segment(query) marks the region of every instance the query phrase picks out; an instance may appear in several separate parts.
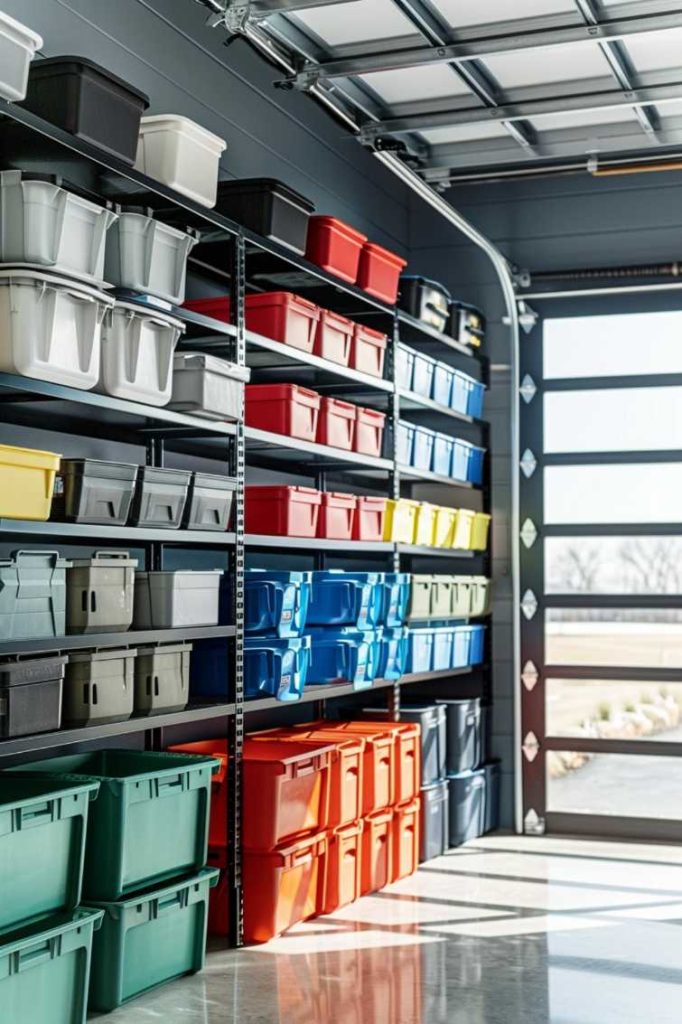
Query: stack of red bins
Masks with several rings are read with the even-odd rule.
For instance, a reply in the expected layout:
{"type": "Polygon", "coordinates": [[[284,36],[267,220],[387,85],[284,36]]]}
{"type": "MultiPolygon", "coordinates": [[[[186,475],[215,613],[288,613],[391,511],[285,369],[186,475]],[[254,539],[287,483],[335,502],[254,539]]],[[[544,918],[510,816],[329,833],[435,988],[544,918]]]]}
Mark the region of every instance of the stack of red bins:
{"type": "Polygon", "coordinates": [[[245,516],[246,532],[250,534],[296,538],[317,538],[371,542],[382,542],[387,502],[386,498],[354,495],[342,492],[321,492],[313,488],[291,485],[248,485],[245,490],[245,516]]]}
{"type": "Polygon", "coordinates": [[[406,261],[394,253],[368,240],[367,236],[337,218],[321,215],[310,218],[306,254],[309,260],[328,272],[349,283],[354,284],[381,301],[394,305],[397,299],[400,273],[407,265],[406,261]]]}
{"type": "MultiPolygon", "coordinates": [[[[285,742],[275,732],[245,739],[243,761],[242,875],[244,907],[244,938],[249,943],[265,942],[303,920],[321,913],[326,883],[327,850],[334,743],[299,736],[285,742]]],[[[187,753],[209,753],[221,761],[224,770],[215,780],[212,794],[209,863],[227,869],[228,840],[227,819],[227,781],[228,759],[226,741],[213,740],[179,746],[172,749],[187,753]]],[[[212,934],[229,934],[229,883],[225,869],[220,884],[211,895],[208,926],[212,934]]]]}

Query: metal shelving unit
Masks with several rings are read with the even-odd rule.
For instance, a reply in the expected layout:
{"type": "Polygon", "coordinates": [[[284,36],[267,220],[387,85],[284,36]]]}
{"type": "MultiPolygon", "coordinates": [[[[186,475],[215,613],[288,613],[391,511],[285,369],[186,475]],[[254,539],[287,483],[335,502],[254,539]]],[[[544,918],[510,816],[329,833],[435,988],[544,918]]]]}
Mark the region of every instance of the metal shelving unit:
{"type": "MultiPolygon", "coordinates": [[[[218,533],[0,520],[0,537],[36,545],[46,541],[94,547],[103,542],[143,550],[147,568],[163,568],[169,551],[188,547],[204,559],[210,550],[230,566],[233,591],[234,623],[217,627],[72,636],[0,644],[0,656],[189,640],[224,639],[231,649],[224,701],[190,706],[183,711],[0,741],[0,767],[15,759],[72,746],[140,735],[149,748],[163,749],[165,729],[205,724],[224,721],[234,770],[229,773],[230,899],[233,941],[240,945],[242,933],[241,868],[241,767],[247,719],[257,712],[275,713],[292,705],[274,700],[245,701],[243,669],[244,623],[244,572],[246,552],[289,557],[304,552],[321,569],[331,556],[352,561],[371,558],[397,571],[421,558],[489,563],[488,556],[387,542],[371,543],[245,535],[244,494],[248,467],[310,477],[320,489],[337,476],[352,479],[357,488],[399,497],[422,484],[447,484],[453,494],[465,484],[397,465],[395,457],[395,427],[402,412],[440,416],[449,432],[460,424],[481,432],[482,444],[487,444],[487,426],[417,395],[401,392],[394,382],[393,349],[398,339],[437,349],[478,369],[481,379],[487,382],[487,359],[317,268],[279,245],[251,234],[215,211],[200,206],[27,111],[0,101],[0,160],[5,167],[41,168],[69,166],[69,178],[113,199],[151,206],[167,222],[200,229],[203,238],[191,257],[192,265],[230,289],[230,324],[183,309],[167,307],[186,324],[181,348],[209,350],[252,368],[254,381],[287,380],[386,411],[392,457],[376,459],[287,438],[237,424],[223,423],[0,372],[0,422],[141,448],[147,466],[163,466],[168,452],[221,461],[237,483],[233,531],[218,533]],[[385,330],[390,335],[386,379],[372,377],[246,331],[245,294],[275,287],[292,289],[329,308],[385,330]]],[[[380,679],[364,691],[347,684],[307,688],[301,702],[324,708],[324,702],[377,692],[385,693],[392,713],[399,714],[401,687],[428,681],[443,682],[472,671],[455,670],[444,673],[411,674],[397,683],[380,679]]],[[[484,507],[489,507],[489,475],[481,492],[484,507]]],[[[152,305],[144,296],[134,296],[136,303],[152,305]]]]}

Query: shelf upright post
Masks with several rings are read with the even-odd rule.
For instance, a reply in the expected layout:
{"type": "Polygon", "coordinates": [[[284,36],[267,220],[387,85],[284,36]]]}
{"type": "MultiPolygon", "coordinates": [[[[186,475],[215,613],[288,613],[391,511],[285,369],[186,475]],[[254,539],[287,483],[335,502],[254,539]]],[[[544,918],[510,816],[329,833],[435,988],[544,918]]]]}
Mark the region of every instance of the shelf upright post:
{"type": "MultiPolygon", "coordinates": [[[[146,466],[163,469],[165,451],[164,440],[158,437],[150,437],[146,443],[146,466]]],[[[152,541],[146,545],[147,553],[147,571],[158,571],[163,569],[163,545],[159,542],[152,541]]],[[[162,728],[151,728],[145,732],[145,749],[161,752],[164,748],[164,732],[162,728]]]]}
{"type": "MultiPolygon", "coordinates": [[[[396,311],[393,318],[390,342],[387,352],[388,370],[388,375],[393,384],[391,396],[389,427],[391,437],[390,441],[393,467],[390,476],[390,497],[396,501],[400,499],[401,484],[397,456],[398,425],[400,417],[400,404],[399,383],[396,378],[397,348],[400,338],[400,322],[396,311]]],[[[401,685],[398,679],[388,691],[388,710],[393,720],[398,721],[400,716],[401,685]]],[[[392,572],[399,572],[401,568],[401,558],[397,544],[393,546],[392,561],[392,572]]]]}
{"type": "MultiPolygon", "coordinates": [[[[327,551],[317,549],[314,553],[313,563],[315,571],[324,571],[327,567],[327,551]]],[[[327,702],[323,698],[314,702],[313,707],[313,716],[317,720],[326,718],[327,702]]],[[[318,491],[325,492],[327,485],[327,472],[323,468],[315,473],[315,485],[318,491]]]]}
{"type": "MultiPolygon", "coordinates": [[[[228,745],[230,769],[228,775],[228,876],[232,884],[228,886],[232,944],[236,947],[243,946],[242,838],[242,783],[244,728],[244,635],[245,613],[244,603],[245,541],[245,454],[244,406],[242,401],[234,442],[234,468],[237,485],[235,497],[234,520],[235,543],[232,564],[232,576],[235,635],[233,645],[233,661],[232,666],[234,713],[228,720],[228,745]]],[[[245,313],[246,269],[246,250],[244,237],[241,232],[232,240],[230,265],[231,297],[230,310],[231,322],[237,328],[233,344],[233,360],[240,366],[246,366],[245,313]]]]}

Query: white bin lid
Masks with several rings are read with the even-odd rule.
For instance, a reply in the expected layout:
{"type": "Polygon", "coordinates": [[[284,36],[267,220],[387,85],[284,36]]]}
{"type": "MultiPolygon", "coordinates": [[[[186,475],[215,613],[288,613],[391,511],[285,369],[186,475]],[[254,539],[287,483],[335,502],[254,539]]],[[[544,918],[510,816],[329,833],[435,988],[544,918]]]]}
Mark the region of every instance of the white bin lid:
{"type": "Polygon", "coordinates": [[[109,307],[114,307],[114,298],[100,290],[75,279],[35,271],[21,267],[6,267],[0,271],[0,285],[4,282],[10,284],[37,287],[48,287],[69,292],[79,297],[91,298],[109,307]]]}
{"type": "Polygon", "coordinates": [[[43,39],[39,34],[3,12],[0,10],[0,31],[4,34],[12,37],[14,41],[28,49],[38,50],[42,48],[43,44],[43,39]]]}
{"type": "Polygon", "coordinates": [[[130,313],[143,319],[161,323],[165,326],[173,327],[182,333],[184,333],[186,326],[184,322],[153,306],[121,301],[115,301],[114,316],[120,312],[130,313]]]}
{"type": "Polygon", "coordinates": [[[247,367],[241,367],[227,360],[201,352],[176,352],[174,356],[173,365],[174,372],[179,372],[191,370],[200,370],[247,383],[250,379],[251,369],[247,367]]]}

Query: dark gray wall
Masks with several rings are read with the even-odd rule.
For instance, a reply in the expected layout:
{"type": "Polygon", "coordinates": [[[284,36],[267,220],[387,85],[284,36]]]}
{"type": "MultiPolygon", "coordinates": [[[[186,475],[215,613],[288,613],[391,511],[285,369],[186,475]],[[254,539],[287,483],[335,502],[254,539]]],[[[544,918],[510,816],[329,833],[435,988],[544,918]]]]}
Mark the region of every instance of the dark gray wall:
{"type": "MultiPolygon", "coordinates": [[[[676,172],[594,180],[586,174],[569,177],[455,187],[446,195],[449,201],[492,239],[515,266],[540,271],[664,262],[678,258],[682,251],[682,174],[676,172]]],[[[503,759],[503,804],[506,825],[512,825],[513,789],[513,681],[511,669],[511,615],[509,507],[510,466],[508,429],[510,410],[508,331],[501,322],[504,311],[500,290],[490,263],[468,243],[417,201],[412,199],[410,221],[410,252],[413,266],[446,282],[457,296],[483,307],[490,320],[489,350],[493,361],[493,385],[488,398],[488,414],[492,422],[494,531],[493,550],[495,584],[494,677],[495,703],[493,717],[494,753],[503,759]]],[[[552,304],[533,304],[545,316],[551,316],[552,304]]]]}
{"type": "Polygon", "coordinates": [[[284,74],[261,59],[241,40],[226,48],[224,31],[206,28],[207,11],[191,0],[3,0],[2,9],[38,31],[44,37],[43,55],[74,54],[89,57],[145,91],[151,98],[150,113],[178,113],[194,119],[227,141],[228,147],[222,159],[221,177],[277,176],[315,201],[319,210],[351,221],[377,241],[404,250],[407,242],[407,197],[405,189],[341,127],[304,95],[276,90],[272,85],[284,74]]]}

